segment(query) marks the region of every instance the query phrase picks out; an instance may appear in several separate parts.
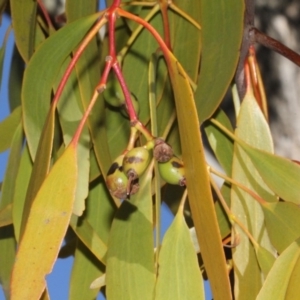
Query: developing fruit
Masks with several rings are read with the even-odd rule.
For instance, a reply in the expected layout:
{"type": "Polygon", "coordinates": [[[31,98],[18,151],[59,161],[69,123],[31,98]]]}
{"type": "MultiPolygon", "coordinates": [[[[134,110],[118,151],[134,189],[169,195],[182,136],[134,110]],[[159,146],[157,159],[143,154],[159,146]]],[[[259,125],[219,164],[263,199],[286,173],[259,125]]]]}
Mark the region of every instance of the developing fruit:
{"type": "Polygon", "coordinates": [[[163,163],[169,161],[173,156],[173,150],[171,146],[164,141],[164,139],[160,138],[156,138],[155,141],[155,145],[153,151],[153,155],[155,159],[159,162],[163,163]]]}
{"type": "Polygon", "coordinates": [[[126,175],[124,174],[123,169],[122,163],[123,161],[124,155],[121,155],[114,161],[109,170],[107,174],[106,184],[112,196],[113,196],[120,199],[125,199],[130,195],[134,194],[138,191],[139,187],[139,185],[137,181],[129,181],[126,175]]]}
{"type": "Polygon", "coordinates": [[[124,156],[123,163],[123,170],[127,177],[131,179],[132,180],[139,178],[139,176],[143,174],[149,164],[150,160],[150,155],[149,150],[143,147],[136,147],[131,150],[124,156]]]}
{"type": "Polygon", "coordinates": [[[183,162],[175,156],[173,156],[168,162],[162,163],[158,163],[158,168],[160,175],[167,183],[177,185],[184,186],[186,181],[185,176],[185,172],[183,162]]]}

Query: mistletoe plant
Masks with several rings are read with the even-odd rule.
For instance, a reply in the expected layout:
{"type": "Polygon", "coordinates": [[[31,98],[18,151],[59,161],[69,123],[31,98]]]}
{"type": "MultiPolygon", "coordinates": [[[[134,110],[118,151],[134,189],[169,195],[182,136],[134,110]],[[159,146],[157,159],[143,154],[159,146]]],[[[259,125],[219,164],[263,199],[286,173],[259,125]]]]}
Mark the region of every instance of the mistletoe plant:
{"type": "Polygon", "coordinates": [[[2,13],[9,4],[16,45],[10,72],[10,115],[0,123],[0,150],[11,149],[6,174],[1,187],[0,218],[0,280],[8,299],[49,299],[45,277],[50,273],[57,258],[75,255],[69,289],[69,299],[95,299],[101,288],[109,299],[205,299],[203,278],[207,276],[215,299],[293,299],[300,286],[295,279],[299,274],[300,201],[299,194],[300,168],[297,163],[275,155],[268,123],[267,103],[255,55],[254,42],[262,42],[299,64],[299,56],[254,28],[253,1],[229,0],[224,3],[209,0],[171,1],[107,1],[107,9],[96,12],[97,0],[66,1],[65,15],[51,19],[41,1],[2,1],[2,13]],[[232,89],[236,120],[234,127],[219,106],[236,73],[236,83],[232,89]],[[161,200],[169,200],[176,216],[161,242],[161,200]],[[200,126],[223,170],[219,171],[206,163],[200,126]],[[222,178],[224,184],[219,188],[212,174],[222,178]],[[106,33],[102,39],[97,33],[104,28],[106,33]]]}

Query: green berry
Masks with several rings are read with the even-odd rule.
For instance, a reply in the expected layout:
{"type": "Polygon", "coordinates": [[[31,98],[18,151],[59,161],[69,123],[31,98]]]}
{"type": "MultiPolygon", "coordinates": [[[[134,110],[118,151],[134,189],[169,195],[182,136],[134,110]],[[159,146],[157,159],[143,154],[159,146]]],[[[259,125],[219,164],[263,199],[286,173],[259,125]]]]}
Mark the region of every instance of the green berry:
{"type": "Polygon", "coordinates": [[[128,153],[124,156],[123,163],[123,170],[127,177],[132,179],[133,180],[139,178],[144,172],[148,166],[150,161],[150,151],[143,147],[137,147],[127,152],[128,153]]]}
{"type": "Polygon", "coordinates": [[[175,185],[179,185],[184,186],[185,184],[185,172],[183,163],[180,159],[175,156],[173,156],[168,162],[162,163],[158,163],[158,168],[160,175],[167,183],[175,185]]]}

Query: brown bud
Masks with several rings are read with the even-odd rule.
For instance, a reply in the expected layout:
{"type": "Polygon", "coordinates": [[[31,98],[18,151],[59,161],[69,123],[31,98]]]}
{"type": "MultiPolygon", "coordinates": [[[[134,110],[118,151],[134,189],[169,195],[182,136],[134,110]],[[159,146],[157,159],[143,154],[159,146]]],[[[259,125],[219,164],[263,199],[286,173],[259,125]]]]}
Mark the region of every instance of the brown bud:
{"type": "Polygon", "coordinates": [[[168,161],[172,158],[173,154],[173,150],[171,146],[164,141],[164,139],[160,138],[156,138],[155,143],[155,145],[153,151],[153,155],[155,159],[159,162],[163,163],[168,161]]]}

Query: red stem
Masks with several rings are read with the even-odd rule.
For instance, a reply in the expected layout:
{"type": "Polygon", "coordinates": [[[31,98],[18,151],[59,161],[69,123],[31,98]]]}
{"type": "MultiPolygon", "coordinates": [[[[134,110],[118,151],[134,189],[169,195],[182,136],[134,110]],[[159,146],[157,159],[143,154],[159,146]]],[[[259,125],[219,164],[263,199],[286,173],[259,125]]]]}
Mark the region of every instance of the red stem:
{"type": "MultiPolygon", "coordinates": [[[[92,28],[84,39],[75,53],[72,59],[65,72],[63,77],[60,82],[54,97],[53,102],[53,106],[55,107],[62,93],[68,79],[75,66],[75,65],[83,52],[93,37],[97,34],[99,30],[103,25],[106,21],[102,16],[92,28]]],[[[103,12],[100,13],[103,14],[103,12]]]]}
{"type": "Polygon", "coordinates": [[[171,45],[170,30],[169,26],[168,9],[168,2],[165,0],[161,0],[160,3],[160,7],[162,15],[163,22],[164,36],[164,40],[168,48],[171,50],[171,45]]]}
{"type": "Polygon", "coordinates": [[[168,47],[157,31],[156,31],[154,27],[152,26],[147,22],[141,18],[124,10],[120,8],[118,8],[117,11],[119,15],[132,20],[140,24],[150,32],[156,40],[160,47],[166,59],[167,59],[171,52],[170,51],[168,47]]]}

